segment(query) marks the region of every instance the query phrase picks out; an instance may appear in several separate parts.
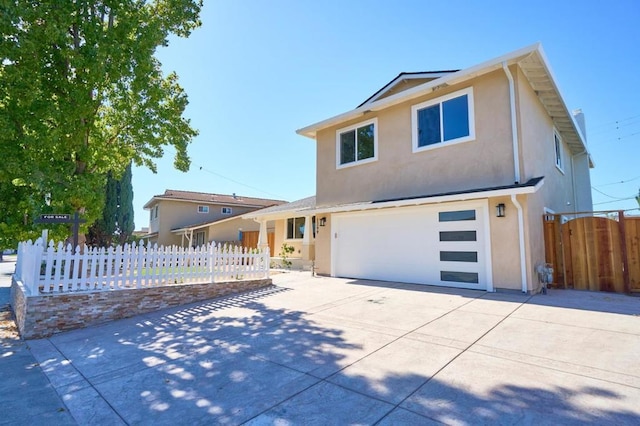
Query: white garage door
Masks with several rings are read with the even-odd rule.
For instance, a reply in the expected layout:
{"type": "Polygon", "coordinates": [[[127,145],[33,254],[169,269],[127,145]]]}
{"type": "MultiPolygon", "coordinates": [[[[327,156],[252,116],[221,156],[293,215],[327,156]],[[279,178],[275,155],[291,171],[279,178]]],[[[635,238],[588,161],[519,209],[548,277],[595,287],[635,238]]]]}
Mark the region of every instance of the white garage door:
{"type": "Polygon", "coordinates": [[[490,267],[490,244],[485,226],[488,222],[487,211],[487,200],[481,201],[440,204],[430,206],[404,207],[352,213],[335,214],[332,218],[332,263],[334,276],[425,284],[476,289],[492,290],[490,267]]]}

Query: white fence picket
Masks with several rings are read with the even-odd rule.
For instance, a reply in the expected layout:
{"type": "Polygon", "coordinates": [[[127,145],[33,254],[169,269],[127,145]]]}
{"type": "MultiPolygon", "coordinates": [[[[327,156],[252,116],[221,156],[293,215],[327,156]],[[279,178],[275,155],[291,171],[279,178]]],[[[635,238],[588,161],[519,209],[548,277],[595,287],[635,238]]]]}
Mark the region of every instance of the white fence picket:
{"type": "Polygon", "coordinates": [[[268,278],[269,270],[269,250],[249,250],[245,248],[212,243],[205,246],[194,248],[153,246],[141,243],[114,248],[75,248],[51,241],[46,245],[40,239],[35,242],[29,241],[19,243],[15,274],[17,279],[23,282],[29,295],[76,291],[107,291],[128,288],[139,288],[169,285],[176,283],[201,283],[227,281],[245,279],[268,278]]]}

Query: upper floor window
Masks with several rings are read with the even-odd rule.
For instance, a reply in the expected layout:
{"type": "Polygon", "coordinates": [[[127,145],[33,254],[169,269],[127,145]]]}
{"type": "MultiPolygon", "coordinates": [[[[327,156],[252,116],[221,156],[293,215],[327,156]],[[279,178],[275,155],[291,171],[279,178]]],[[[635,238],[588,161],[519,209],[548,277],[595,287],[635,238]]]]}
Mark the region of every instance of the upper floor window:
{"type": "Polygon", "coordinates": [[[222,207],[221,210],[221,214],[226,215],[231,215],[232,213],[232,208],[230,207],[222,207]]]}
{"type": "Polygon", "coordinates": [[[377,160],[377,119],[373,119],[358,124],[337,130],[336,135],[337,168],[340,168],[377,160]]]}
{"type": "Polygon", "coordinates": [[[151,220],[157,219],[158,217],[158,205],[157,205],[151,209],[151,220]]]}
{"type": "Polygon", "coordinates": [[[413,151],[415,152],[439,146],[443,143],[455,143],[469,141],[475,139],[474,115],[473,106],[473,88],[467,88],[442,97],[412,106],[412,135],[413,151]]]}
{"type": "Polygon", "coordinates": [[[203,205],[199,205],[198,208],[198,213],[209,213],[209,206],[203,205]]]}
{"type": "Polygon", "coordinates": [[[563,171],[562,145],[562,140],[556,131],[554,131],[554,138],[555,160],[555,164],[557,168],[561,171],[563,171]]]}

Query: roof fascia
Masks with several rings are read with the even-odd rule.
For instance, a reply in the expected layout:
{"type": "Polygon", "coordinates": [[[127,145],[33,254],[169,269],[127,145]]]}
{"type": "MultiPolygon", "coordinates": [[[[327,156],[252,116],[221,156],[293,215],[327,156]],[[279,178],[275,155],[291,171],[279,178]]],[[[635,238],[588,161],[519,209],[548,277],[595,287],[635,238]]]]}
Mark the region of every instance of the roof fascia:
{"type": "Polygon", "coordinates": [[[472,200],[515,195],[536,193],[544,183],[544,179],[542,179],[536,185],[523,187],[485,191],[473,192],[469,193],[420,198],[376,203],[371,202],[344,206],[340,206],[316,209],[313,213],[315,214],[344,212],[364,210],[371,210],[388,208],[412,206],[444,203],[448,202],[472,200]]]}
{"type": "Polygon", "coordinates": [[[157,196],[145,204],[144,209],[147,209],[151,207],[153,201],[159,202],[160,201],[171,201],[204,205],[234,206],[241,207],[245,207],[266,208],[271,206],[260,205],[256,204],[249,204],[238,202],[209,201],[201,200],[188,200],[186,199],[157,196]]]}
{"type": "Polygon", "coordinates": [[[291,217],[299,215],[305,215],[314,214],[315,210],[307,208],[303,208],[301,209],[294,209],[275,212],[263,214],[258,214],[259,210],[242,215],[243,219],[259,220],[275,220],[291,218],[291,217]]]}
{"type": "Polygon", "coordinates": [[[425,94],[427,92],[444,84],[452,85],[459,83],[502,67],[502,63],[505,62],[509,65],[524,57],[542,49],[540,43],[535,44],[525,47],[499,57],[459,71],[417,86],[379,100],[361,106],[355,109],[324,120],[302,128],[295,132],[300,135],[315,139],[317,131],[353,119],[360,117],[366,113],[383,109],[425,94]]]}
{"type": "Polygon", "coordinates": [[[232,217],[200,224],[199,225],[189,226],[182,227],[177,229],[171,230],[172,233],[180,233],[186,231],[194,230],[208,227],[232,221],[233,220],[242,219],[247,220],[243,216],[245,215],[238,215],[232,217]]]}

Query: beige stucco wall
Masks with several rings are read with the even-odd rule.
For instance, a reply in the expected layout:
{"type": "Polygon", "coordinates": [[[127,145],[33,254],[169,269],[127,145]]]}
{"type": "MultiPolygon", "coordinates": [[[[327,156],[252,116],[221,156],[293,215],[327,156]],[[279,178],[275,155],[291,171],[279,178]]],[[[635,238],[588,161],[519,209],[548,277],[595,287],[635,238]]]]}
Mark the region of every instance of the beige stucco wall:
{"type": "Polygon", "coordinates": [[[211,242],[224,242],[237,241],[240,227],[244,231],[259,231],[260,226],[259,223],[253,220],[249,220],[238,217],[233,219],[211,225],[207,229],[206,241],[211,242]]]}
{"type": "MultiPolygon", "coordinates": [[[[574,199],[571,163],[571,155],[566,143],[562,142],[562,155],[563,165],[561,170],[555,165],[555,154],[554,125],[543,106],[523,75],[519,71],[517,81],[518,95],[519,127],[521,143],[522,161],[522,176],[525,181],[533,177],[544,176],[545,182],[540,191],[546,207],[558,212],[574,211],[574,199]]],[[[539,214],[543,214],[542,209],[539,214]]]]}
{"type": "Polygon", "coordinates": [[[503,71],[495,71],[474,81],[473,86],[476,140],[436,148],[416,153],[412,153],[411,126],[411,106],[427,100],[432,99],[469,87],[468,83],[440,90],[430,95],[377,112],[366,113],[362,118],[320,131],[317,136],[317,206],[422,195],[481,187],[513,184],[513,160],[509,114],[509,95],[507,81],[503,71]],[[336,130],[374,117],[378,118],[378,161],[340,169],[336,169],[336,130]]]}
{"type": "Polygon", "coordinates": [[[494,288],[499,289],[521,290],[519,243],[518,234],[518,223],[517,210],[511,202],[510,197],[497,197],[489,199],[489,222],[491,243],[493,282],[494,288]],[[500,218],[496,216],[496,206],[500,203],[505,204],[505,217],[500,218]]]}
{"type": "MultiPolygon", "coordinates": [[[[162,200],[158,202],[159,209],[158,212],[158,219],[151,222],[150,225],[152,229],[157,229],[151,232],[158,232],[158,236],[157,241],[159,245],[178,245],[182,242],[180,235],[173,234],[170,230],[186,226],[229,218],[229,215],[222,215],[221,210],[223,205],[215,204],[185,202],[169,200],[162,200]],[[198,205],[204,205],[209,206],[209,213],[198,213],[198,205]]],[[[232,208],[233,217],[256,209],[239,206],[223,206],[232,208]]],[[[206,235],[207,240],[210,238],[206,235]]]]}
{"type": "Polygon", "coordinates": [[[282,246],[285,243],[290,246],[294,246],[294,252],[288,256],[291,258],[302,258],[302,240],[292,240],[286,239],[286,219],[283,219],[275,221],[274,237],[275,245],[275,251],[272,255],[279,258],[281,252],[282,246]]]}
{"type": "MultiPolygon", "coordinates": [[[[303,247],[303,239],[290,240],[292,239],[286,239],[286,227],[287,219],[281,219],[273,220],[274,228],[274,240],[275,252],[271,255],[279,258],[282,246],[285,243],[290,246],[294,246],[294,252],[289,256],[292,258],[299,258],[307,260],[314,260],[316,256],[317,250],[315,246],[318,237],[318,233],[316,233],[316,238],[311,236],[309,243],[308,253],[305,254],[303,247]]],[[[318,230],[323,228],[317,227],[318,230]]],[[[300,215],[296,215],[296,217],[300,217],[300,215]]]]}
{"type": "Polygon", "coordinates": [[[323,275],[331,275],[331,259],[332,217],[330,214],[323,214],[322,217],[326,217],[326,223],[324,227],[318,227],[318,230],[316,234],[315,247],[315,261],[316,273],[323,275]]]}

